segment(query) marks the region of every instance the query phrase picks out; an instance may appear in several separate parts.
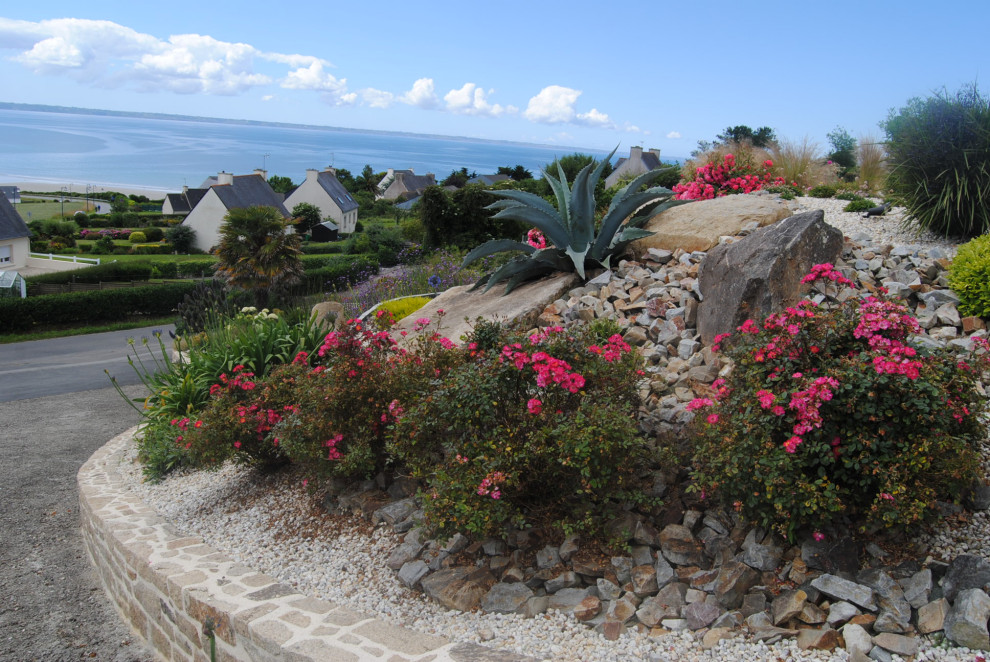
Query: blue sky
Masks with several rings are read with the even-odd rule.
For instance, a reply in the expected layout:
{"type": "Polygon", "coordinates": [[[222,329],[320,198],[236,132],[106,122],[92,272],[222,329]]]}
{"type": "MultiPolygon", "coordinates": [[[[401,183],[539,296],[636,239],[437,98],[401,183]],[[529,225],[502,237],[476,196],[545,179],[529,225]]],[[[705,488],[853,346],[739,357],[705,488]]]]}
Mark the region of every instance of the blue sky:
{"type": "Polygon", "coordinates": [[[877,123],[909,99],[945,87],[952,91],[975,81],[986,91],[990,56],[985,44],[990,2],[979,0],[938,3],[903,0],[672,3],[665,0],[611,2],[504,0],[498,3],[446,2],[414,3],[334,1],[282,4],[269,0],[130,2],[12,2],[0,11],[0,78],[4,101],[430,133],[607,149],[637,145],[660,148],[666,156],[687,156],[699,140],[710,140],[729,125],[772,126],[781,138],[827,144],[826,133],[840,125],[855,137],[880,133],[877,123]]]}

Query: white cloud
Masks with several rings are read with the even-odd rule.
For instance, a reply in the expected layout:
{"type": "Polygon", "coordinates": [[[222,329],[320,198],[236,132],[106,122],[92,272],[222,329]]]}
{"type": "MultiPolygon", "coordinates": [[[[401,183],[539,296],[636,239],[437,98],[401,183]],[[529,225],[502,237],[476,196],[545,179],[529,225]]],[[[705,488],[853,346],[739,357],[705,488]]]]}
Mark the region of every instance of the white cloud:
{"type": "Polygon", "coordinates": [[[678,139],[682,137],[681,133],[677,131],[670,131],[666,136],[667,138],[672,139],[678,139]]]}
{"type": "Polygon", "coordinates": [[[272,82],[271,77],[254,71],[254,59],[260,53],[248,44],[219,41],[209,36],[194,34],[172,35],[167,42],[160,42],[160,50],[156,53],[142,55],[134,67],[134,72],[141,76],[142,85],[146,87],[153,83],[156,88],[163,88],[182,93],[200,93],[224,95],[238,94],[256,86],[266,85],[272,82]]]}
{"type": "Polygon", "coordinates": [[[575,122],[582,125],[603,128],[615,128],[614,124],[609,118],[607,114],[602,113],[593,107],[588,113],[580,113],[575,116],[575,122]]]}
{"type": "Polygon", "coordinates": [[[275,96],[271,94],[266,94],[268,95],[263,95],[260,99],[265,102],[271,101],[275,99],[275,96]]]}
{"type": "Polygon", "coordinates": [[[460,114],[497,117],[504,114],[517,112],[518,109],[512,106],[504,107],[499,104],[490,104],[487,99],[487,94],[492,94],[494,90],[485,91],[473,83],[466,83],[459,89],[450,90],[444,97],[448,110],[455,113],[460,114]]]}
{"type": "Polygon", "coordinates": [[[551,124],[571,122],[574,118],[576,113],[573,107],[582,92],[577,90],[555,85],[544,88],[535,96],[530,99],[523,116],[532,121],[551,124]]]}
{"type": "Polygon", "coordinates": [[[395,96],[393,93],[372,88],[365,88],[360,91],[360,95],[363,102],[370,107],[384,109],[390,107],[395,101],[395,96]]]}
{"type": "Polygon", "coordinates": [[[415,81],[411,89],[399,97],[399,101],[403,103],[425,109],[432,109],[439,106],[439,100],[435,92],[434,81],[432,78],[420,78],[415,81]]]}

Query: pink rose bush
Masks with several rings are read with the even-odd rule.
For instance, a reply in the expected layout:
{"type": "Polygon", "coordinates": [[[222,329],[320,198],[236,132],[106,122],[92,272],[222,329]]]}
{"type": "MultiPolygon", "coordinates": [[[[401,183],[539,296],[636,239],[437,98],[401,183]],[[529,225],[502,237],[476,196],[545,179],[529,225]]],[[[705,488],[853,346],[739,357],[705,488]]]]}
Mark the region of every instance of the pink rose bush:
{"type": "Polygon", "coordinates": [[[688,408],[696,412],[693,489],[715,495],[726,504],[736,504],[742,514],[793,539],[799,533],[850,524],[863,530],[914,525],[932,514],[936,500],[955,500],[976,474],[978,440],[985,437],[986,398],[978,393],[977,384],[990,366],[986,340],[975,339],[972,352],[927,351],[911,345],[911,336],[921,329],[902,304],[883,293],[850,298],[837,304],[838,289],[856,285],[831,265],[816,265],[805,281],[826,297],[819,306],[808,300],[759,322],[749,319],[730,336],[718,338],[722,349],[736,364],[728,380],[714,385],[712,397],[694,401],[688,408]]]}
{"type": "Polygon", "coordinates": [[[710,199],[732,194],[748,193],[759,190],[766,186],[775,186],[785,184],[784,178],[772,176],[773,161],[767,160],[755,167],[747,163],[737,163],[736,157],[731,153],[725,155],[721,162],[711,162],[697,168],[692,180],[674,186],[675,199],[687,200],[710,199]]]}

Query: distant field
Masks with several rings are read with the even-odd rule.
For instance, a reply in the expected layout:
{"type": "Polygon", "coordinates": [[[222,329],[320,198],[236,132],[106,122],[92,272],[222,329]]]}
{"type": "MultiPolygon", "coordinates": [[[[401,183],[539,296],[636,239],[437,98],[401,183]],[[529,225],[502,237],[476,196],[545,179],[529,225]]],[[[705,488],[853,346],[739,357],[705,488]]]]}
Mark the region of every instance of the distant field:
{"type": "MultiPolygon", "coordinates": [[[[59,216],[63,210],[63,204],[56,201],[45,201],[41,202],[24,202],[14,205],[16,209],[25,222],[29,222],[35,220],[46,219],[59,216]]],[[[81,202],[64,202],[64,212],[67,217],[71,217],[76,211],[82,211],[85,207],[85,203],[81,202]]]]}

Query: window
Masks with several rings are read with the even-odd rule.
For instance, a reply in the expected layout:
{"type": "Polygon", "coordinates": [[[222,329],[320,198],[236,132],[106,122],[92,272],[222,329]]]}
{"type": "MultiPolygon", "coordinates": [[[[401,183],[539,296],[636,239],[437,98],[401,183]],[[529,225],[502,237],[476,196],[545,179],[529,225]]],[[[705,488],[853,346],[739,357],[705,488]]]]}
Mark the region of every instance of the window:
{"type": "Polygon", "coordinates": [[[0,264],[12,262],[12,247],[9,245],[0,245],[0,264]]]}

